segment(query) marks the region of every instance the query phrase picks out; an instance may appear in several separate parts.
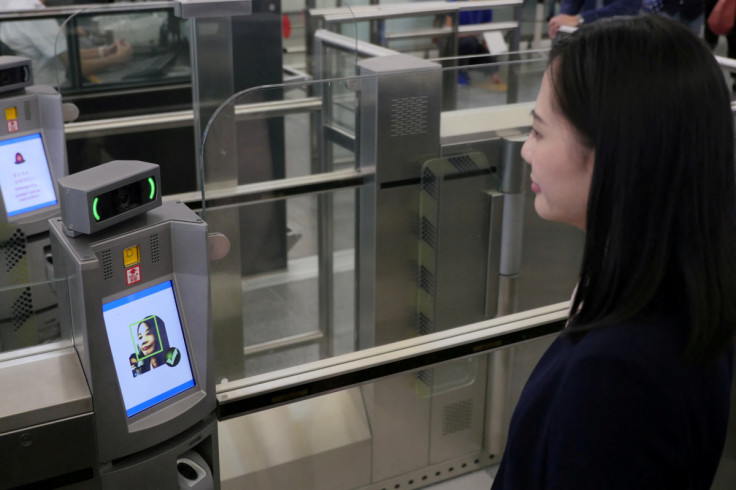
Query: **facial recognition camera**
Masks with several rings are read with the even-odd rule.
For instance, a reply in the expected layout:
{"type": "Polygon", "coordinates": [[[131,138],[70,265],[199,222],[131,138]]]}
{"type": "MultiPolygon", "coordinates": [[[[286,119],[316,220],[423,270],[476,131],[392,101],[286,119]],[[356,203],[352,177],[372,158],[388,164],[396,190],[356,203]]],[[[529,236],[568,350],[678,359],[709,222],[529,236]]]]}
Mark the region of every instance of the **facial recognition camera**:
{"type": "Polygon", "coordinates": [[[161,205],[160,178],[160,169],[158,165],[140,161],[127,161],[119,160],[100,165],[84,171],[62,178],[58,181],[60,197],[61,216],[65,231],[71,238],[80,234],[92,234],[146,212],[161,205]]]}
{"type": "Polygon", "coordinates": [[[33,85],[33,80],[31,68],[31,60],[25,57],[13,56],[0,56],[0,93],[10,92],[19,90],[29,86],[33,85]]]}

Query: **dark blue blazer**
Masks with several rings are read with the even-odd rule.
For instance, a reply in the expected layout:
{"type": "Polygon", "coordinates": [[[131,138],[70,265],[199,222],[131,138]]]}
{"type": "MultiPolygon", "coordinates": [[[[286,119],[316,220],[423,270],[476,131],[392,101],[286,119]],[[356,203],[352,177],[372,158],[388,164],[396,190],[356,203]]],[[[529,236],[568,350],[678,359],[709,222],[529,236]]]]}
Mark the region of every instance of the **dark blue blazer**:
{"type": "Polygon", "coordinates": [[[576,342],[563,333],[548,349],[528,380],[512,417],[506,449],[492,490],[561,489],[570,490],[709,489],[722,453],[727,428],[733,363],[733,346],[719,360],[706,364],[690,364],[680,360],[688,335],[683,321],[675,317],[656,321],[638,321],[590,331],[576,342]]]}

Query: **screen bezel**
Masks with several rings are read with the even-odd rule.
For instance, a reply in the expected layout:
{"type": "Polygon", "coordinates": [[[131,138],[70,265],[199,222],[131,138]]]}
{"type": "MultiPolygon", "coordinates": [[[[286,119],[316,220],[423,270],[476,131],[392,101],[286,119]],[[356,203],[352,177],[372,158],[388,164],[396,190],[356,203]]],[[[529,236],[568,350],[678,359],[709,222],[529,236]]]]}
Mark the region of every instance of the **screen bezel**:
{"type": "Polygon", "coordinates": [[[100,313],[104,330],[104,336],[106,340],[106,345],[110,358],[114,378],[121,405],[121,411],[125,420],[130,424],[163,410],[180,400],[201,389],[199,375],[196,362],[196,355],[191,347],[188,324],[180,304],[181,297],[174,274],[166,274],[120,292],[103,297],[100,304],[100,313]],[[107,326],[104,319],[104,305],[127,297],[164,283],[170,281],[176,307],[189,360],[189,365],[193,381],[193,385],[169,397],[130,415],[125,407],[125,400],[115,364],[115,359],[107,330],[107,326]]]}
{"type": "Polygon", "coordinates": [[[30,221],[35,217],[43,217],[57,213],[60,207],[59,200],[60,198],[58,190],[57,179],[52,164],[51,157],[48,150],[48,144],[44,130],[41,128],[35,128],[27,131],[21,131],[7,135],[0,139],[0,145],[10,144],[14,140],[38,134],[40,138],[46,160],[46,166],[50,177],[55,200],[53,204],[35,208],[24,212],[15,212],[11,216],[7,210],[4,197],[0,198],[0,207],[2,214],[7,223],[22,223],[30,221]]]}

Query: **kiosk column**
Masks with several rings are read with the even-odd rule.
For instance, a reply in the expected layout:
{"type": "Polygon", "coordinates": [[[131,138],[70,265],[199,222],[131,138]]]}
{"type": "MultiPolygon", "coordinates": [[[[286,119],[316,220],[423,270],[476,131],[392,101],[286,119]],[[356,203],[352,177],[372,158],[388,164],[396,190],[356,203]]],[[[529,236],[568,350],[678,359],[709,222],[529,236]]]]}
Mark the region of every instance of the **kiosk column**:
{"type": "Polygon", "coordinates": [[[102,488],[137,488],[143,483],[148,488],[219,488],[215,389],[208,271],[207,224],[178,201],[161,204],[159,166],[139,161],[114,161],[59,180],[62,218],[49,221],[55,276],[69,278],[70,316],[75,332],[75,344],[93,400],[99,476],[102,488]]]}

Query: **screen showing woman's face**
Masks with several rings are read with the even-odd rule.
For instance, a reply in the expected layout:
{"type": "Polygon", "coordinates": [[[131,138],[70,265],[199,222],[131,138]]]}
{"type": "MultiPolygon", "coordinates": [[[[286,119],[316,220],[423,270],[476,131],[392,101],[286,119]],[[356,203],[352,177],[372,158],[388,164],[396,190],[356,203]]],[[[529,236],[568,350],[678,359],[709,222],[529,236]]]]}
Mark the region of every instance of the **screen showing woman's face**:
{"type": "Polygon", "coordinates": [[[145,323],[141,323],[138,328],[138,341],[140,349],[144,356],[148,356],[154,353],[156,348],[156,336],[154,331],[145,323]]]}

